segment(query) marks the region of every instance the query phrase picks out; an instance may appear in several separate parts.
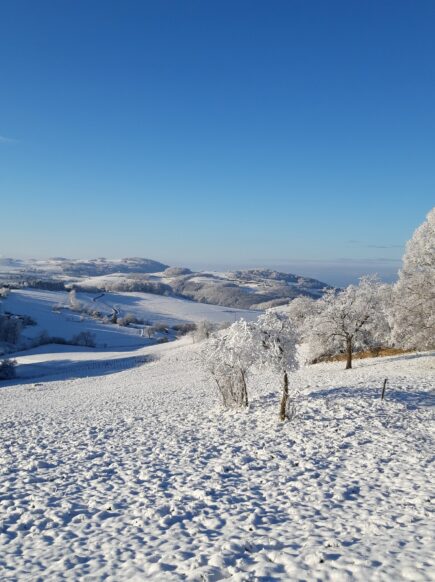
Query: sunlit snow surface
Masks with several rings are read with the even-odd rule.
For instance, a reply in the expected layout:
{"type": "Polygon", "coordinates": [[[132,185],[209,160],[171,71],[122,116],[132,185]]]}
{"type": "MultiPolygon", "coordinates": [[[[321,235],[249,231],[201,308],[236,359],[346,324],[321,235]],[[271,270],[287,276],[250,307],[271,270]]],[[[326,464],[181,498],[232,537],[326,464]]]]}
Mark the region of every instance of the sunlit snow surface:
{"type": "MultiPolygon", "coordinates": [[[[28,338],[34,338],[43,331],[47,331],[50,336],[58,336],[68,339],[81,332],[88,331],[94,334],[97,346],[111,348],[142,347],[150,343],[146,336],[141,335],[140,329],[103,323],[84,314],[71,311],[68,307],[68,293],[64,292],[29,289],[27,290],[12,290],[8,297],[0,303],[0,308],[15,314],[32,316],[37,325],[24,328],[23,335],[28,338]]],[[[151,323],[163,322],[169,325],[206,320],[214,323],[233,322],[242,317],[248,320],[257,319],[259,312],[254,310],[246,310],[194,302],[187,299],[135,292],[131,293],[77,293],[77,300],[86,307],[99,310],[102,314],[112,315],[112,306],[116,308],[120,318],[130,313],[151,323]]]]}
{"type": "MultiPolygon", "coordinates": [[[[202,374],[195,358],[198,345],[183,341],[93,358],[80,352],[62,353],[62,359],[83,365],[81,377],[75,378],[72,368],[19,385],[7,383],[0,389],[0,503],[0,579],[5,580],[239,580],[417,581],[434,579],[433,542],[434,537],[433,498],[435,480],[432,465],[435,355],[413,355],[356,362],[353,371],[342,370],[343,364],[321,364],[299,372],[291,378],[291,388],[300,388],[299,417],[287,424],[277,422],[279,380],[270,377],[251,380],[252,405],[248,413],[222,412],[217,403],[212,382],[202,374]],[[92,368],[92,362],[135,356],[145,360],[125,367],[92,368]],[[386,402],[379,401],[383,378],[388,378],[386,402]]],[[[33,363],[61,356],[35,353],[33,363]]]]}

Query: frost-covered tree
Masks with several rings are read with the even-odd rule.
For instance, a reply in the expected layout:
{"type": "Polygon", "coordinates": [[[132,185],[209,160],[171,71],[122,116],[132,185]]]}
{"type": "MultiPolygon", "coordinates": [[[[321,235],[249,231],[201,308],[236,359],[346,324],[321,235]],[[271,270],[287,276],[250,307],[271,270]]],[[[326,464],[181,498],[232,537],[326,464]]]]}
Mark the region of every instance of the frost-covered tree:
{"type": "Polygon", "coordinates": [[[75,289],[71,289],[68,294],[68,303],[70,307],[72,310],[77,311],[81,310],[82,306],[80,302],[78,301],[76,291],[75,289]]]}
{"type": "Polygon", "coordinates": [[[393,313],[393,338],[396,344],[406,348],[429,349],[435,347],[435,207],[429,213],[425,222],[417,228],[407,245],[403,260],[403,266],[399,274],[399,278],[394,290],[395,299],[393,313]]]}
{"type": "Polygon", "coordinates": [[[248,405],[248,393],[247,382],[248,376],[253,368],[271,370],[281,375],[283,380],[282,395],[280,406],[280,420],[287,418],[289,395],[289,373],[298,367],[296,352],[297,337],[290,319],[284,314],[268,310],[258,318],[257,322],[247,322],[242,319],[216,334],[205,343],[201,352],[202,361],[206,369],[212,376],[217,385],[225,406],[232,406],[243,407],[248,405]]]}
{"type": "Polygon", "coordinates": [[[387,343],[390,333],[387,314],[387,300],[390,287],[380,283],[376,276],[365,276],[360,279],[359,285],[350,285],[341,291],[327,290],[321,299],[316,301],[311,312],[306,318],[303,324],[303,336],[309,345],[310,359],[314,360],[325,355],[346,354],[346,369],[352,368],[352,358],[354,351],[387,343]]]}
{"type": "Polygon", "coordinates": [[[285,314],[288,316],[292,323],[293,328],[299,333],[303,331],[307,317],[315,313],[316,311],[316,300],[310,297],[301,296],[293,299],[289,305],[285,307],[285,314]]]}
{"type": "Polygon", "coordinates": [[[294,326],[287,315],[270,310],[267,310],[264,314],[259,317],[255,326],[255,330],[259,333],[260,347],[260,364],[282,375],[283,382],[279,416],[282,422],[288,417],[289,385],[289,380],[288,376],[289,372],[296,370],[299,366],[297,355],[297,337],[294,326]]]}
{"type": "Polygon", "coordinates": [[[247,383],[249,372],[258,359],[258,334],[253,323],[241,319],[205,342],[201,351],[201,359],[205,368],[212,376],[221,395],[224,406],[247,407],[249,403],[247,383]]]}

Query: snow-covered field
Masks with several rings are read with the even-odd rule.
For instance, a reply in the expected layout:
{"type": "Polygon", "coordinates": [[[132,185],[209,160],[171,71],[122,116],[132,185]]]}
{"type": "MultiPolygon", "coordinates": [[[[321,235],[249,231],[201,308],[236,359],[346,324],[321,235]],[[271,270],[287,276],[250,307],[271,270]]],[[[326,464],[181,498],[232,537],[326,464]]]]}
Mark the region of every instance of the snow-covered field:
{"type": "MultiPolygon", "coordinates": [[[[150,343],[147,338],[142,336],[140,329],[106,324],[79,313],[66,309],[52,311],[57,306],[68,306],[68,292],[29,289],[27,290],[12,290],[8,297],[1,302],[1,309],[20,315],[31,315],[36,321],[38,325],[26,327],[23,333],[25,337],[33,338],[45,330],[49,335],[62,337],[68,339],[83,331],[90,331],[95,335],[97,346],[113,348],[128,347],[141,347],[150,343]]],[[[77,300],[89,307],[110,315],[114,306],[122,317],[129,313],[152,323],[163,322],[170,325],[180,323],[206,320],[214,323],[233,322],[241,317],[251,321],[258,316],[259,312],[199,303],[179,298],[137,292],[135,293],[119,293],[97,294],[77,293],[77,300]]]]}
{"type": "MultiPolygon", "coordinates": [[[[103,368],[90,371],[89,377],[43,376],[40,381],[5,383],[0,390],[0,505],[0,579],[5,580],[131,580],[346,581],[435,580],[433,551],[434,521],[433,423],[435,372],[434,353],[358,361],[353,370],[342,370],[343,364],[322,364],[302,370],[293,376],[290,385],[301,389],[298,418],[282,425],[277,420],[278,401],[277,380],[271,377],[253,379],[251,387],[252,407],[245,413],[220,411],[212,384],[197,365],[197,345],[184,340],[134,351],[147,363],[107,375],[103,368]],[[389,378],[385,403],[379,400],[383,378],[389,378]]],[[[73,361],[88,359],[75,350],[61,358],[73,361]]],[[[38,353],[26,355],[38,364],[38,353]]]]}

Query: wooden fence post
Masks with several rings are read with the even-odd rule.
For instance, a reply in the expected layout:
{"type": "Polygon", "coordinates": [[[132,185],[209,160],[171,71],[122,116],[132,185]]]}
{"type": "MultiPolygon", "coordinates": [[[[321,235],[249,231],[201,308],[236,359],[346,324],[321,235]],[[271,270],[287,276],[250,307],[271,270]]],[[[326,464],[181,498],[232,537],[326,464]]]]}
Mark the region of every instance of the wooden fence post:
{"type": "Polygon", "coordinates": [[[385,393],[387,382],[388,379],[386,378],[383,383],[382,393],[381,398],[381,400],[384,400],[385,393]]]}

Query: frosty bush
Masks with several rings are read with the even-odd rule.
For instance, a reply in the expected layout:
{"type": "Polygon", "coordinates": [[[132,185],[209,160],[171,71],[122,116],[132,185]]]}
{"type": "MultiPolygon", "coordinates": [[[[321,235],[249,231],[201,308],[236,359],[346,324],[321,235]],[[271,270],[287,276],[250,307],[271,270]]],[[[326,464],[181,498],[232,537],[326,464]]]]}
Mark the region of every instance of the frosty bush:
{"type": "Polygon", "coordinates": [[[95,335],[88,331],[83,331],[69,339],[63,337],[57,336],[50,336],[46,330],[44,330],[35,337],[31,343],[32,347],[51,344],[66,345],[72,345],[88,347],[96,347],[95,335]]]}
{"type": "Polygon", "coordinates": [[[9,379],[14,378],[16,374],[16,369],[15,369],[17,362],[14,360],[6,359],[1,361],[0,362],[0,380],[5,380],[9,379]]]}
{"type": "Polygon", "coordinates": [[[185,322],[187,323],[182,323],[173,325],[172,329],[180,336],[185,335],[189,333],[193,333],[196,329],[196,325],[195,323],[191,323],[185,322]]]}
{"type": "Polygon", "coordinates": [[[71,341],[71,344],[79,346],[90,347],[96,347],[96,343],[95,334],[88,331],[83,331],[78,334],[74,336],[71,341]]]}
{"type": "Polygon", "coordinates": [[[118,319],[117,321],[118,325],[126,327],[130,325],[131,324],[143,324],[143,320],[138,318],[134,315],[130,313],[128,313],[123,317],[118,319]]]}
{"type": "Polygon", "coordinates": [[[247,322],[242,319],[221,331],[204,344],[202,351],[202,359],[206,368],[213,378],[218,388],[224,407],[247,407],[249,402],[247,380],[252,369],[267,369],[279,374],[282,379],[282,395],[280,405],[280,419],[284,420],[289,417],[289,372],[296,370],[298,366],[296,354],[296,347],[297,337],[294,331],[290,320],[287,316],[268,310],[254,322],[247,322]]]}
{"type": "Polygon", "coordinates": [[[169,332],[169,326],[168,324],[164,322],[159,322],[161,323],[157,323],[153,324],[150,328],[150,332],[152,336],[156,333],[163,333],[168,334],[169,332]]]}
{"type": "Polygon", "coordinates": [[[407,244],[403,260],[403,266],[394,289],[394,305],[392,314],[393,324],[393,338],[396,344],[405,348],[428,349],[435,347],[435,207],[429,213],[426,220],[414,233],[412,238],[407,244]]]}
{"type": "Polygon", "coordinates": [[[297,358],[297,344],[298,338],[291,321],[288,316],[269,310],[258,318],[255,327],[259,334],[259,338],[261,342],[259,346],[259,359],[260,365],[276,372],[282,376],[282,394],[279,415],[281,422],[290,417],[289,410],[289,380],[288,373],[297,370],[299,366],[297,358]]]}
{"type": "Polygon", "coordinates": [[[0,299],[4,299],[7,298],[10,292],[10,289],[6,287],[1,287],[0,290],[0,299]]]}
{"type": "Polygon", "coordinates": [[[225,330],[221,331],[204,344],[201,353],[203,365],[213,378],[216,384],[224,406],[229,407],[247,407],[249,403],[247,383],[249,371],[256,361],[257,343],[255,325],[242,319],[225,330]]]}
{"type": "Polygon", "coordinates": [[[195,328],[193,332],[193,336],[194,342],[200,342],[209,339],[214,329],[214,325],[210,322],[205,320],[197,323],[195,328]]]}
{"type": "Polygon", "coordinates": [[[71,310],[76,311],[81,311],[83,306],[82,306],[81,302],[78,301],[76,291],[77,290],[73,289],[68,293],[68,303],[71,310]]]}

